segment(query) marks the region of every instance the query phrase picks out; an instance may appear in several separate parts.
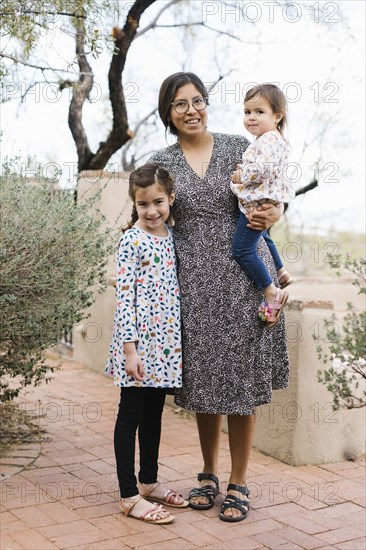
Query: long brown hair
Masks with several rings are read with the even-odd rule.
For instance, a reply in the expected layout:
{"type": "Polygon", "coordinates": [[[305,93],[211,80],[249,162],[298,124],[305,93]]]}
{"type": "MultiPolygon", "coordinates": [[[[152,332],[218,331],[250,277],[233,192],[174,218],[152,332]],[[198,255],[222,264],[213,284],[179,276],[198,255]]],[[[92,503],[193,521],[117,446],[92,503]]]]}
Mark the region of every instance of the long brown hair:
{"type": "MultiPolygon", "coordinates": [[[[135,204],[136,190],[139,189],[145,189],[156,183],[160,185],[168,197],[169,197],[173,194],[175,190],[173,178],[167,170],[154,163],[146,163],[129,174],[129,195],[133,202],[131,218],[125,230],[132,227],[138,219],[138,216],[135,204]]],[[[171,215],[167,222],[173,225],[171,215]]]]}
{"type": "Polygon", "coordinates": [[[265,99],[268,103],[273,113],[281,115],[281,120],[277,124],[277,128],[283,137],[283,131],[287,123],[287,102],[285,96],[281,90],[275,85],[267,83],[257,85],[250,89],[245,95],[244,102],[251,100],[256,97],[261,97],[265,99]]]}
{"type": "Polygon", "coordinates": [[[171,134],[178,136],[178,131],[170,119],[171,105],[179,88],[187,84],[193,84],[197,89],[200,94],[204,97],[208,97],[208,92],[205,86],[199,77],[193,73],[189,72],[177,72],[167,77],[161,85],[159,93],[158,108],[160,117],[166,129],[169,129],[171,134]]]}

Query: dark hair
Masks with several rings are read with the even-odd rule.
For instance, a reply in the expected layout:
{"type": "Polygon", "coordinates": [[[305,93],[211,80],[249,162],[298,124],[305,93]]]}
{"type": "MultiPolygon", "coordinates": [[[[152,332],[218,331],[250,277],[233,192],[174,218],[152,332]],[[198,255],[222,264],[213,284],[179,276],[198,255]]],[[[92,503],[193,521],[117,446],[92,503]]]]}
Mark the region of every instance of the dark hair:
{"type": "Polygon", "coordinates": [[[277,128],[282,136],[284,128],[287,123],[287,104],[285,96],[281,90],[275,85],[267,83],[264,84],[256,85],[247,92],[244,99],[244,102],[251,100],[257,96],[262,97],[267,101],[270,106],[273,113],[275,114],[279,114],[282,116],[281,120],[277,123],[277,128]]]}
{"type": "Polygon", "coordinates": [[[208,92],[205,86],[198,76],[190,72],[177,72],[166,78],[161,85],[159,93],[158,108],[160,117],[166,129],[168,128],[173,135],[178,136],[178,131],[170,119],[171,105],[179,88],[187,84],[192,83],[203,97],[208,97],[208,92]]]}
{"type": "MultiPolygon", "coordinates": [[[[146,163],[129,174],[129,195],[133,202],[131,217],[131,219],[126,229],[131,228],[138,219],[135,203],[136,191],[138,189],[144,189],[156,183],[162,187],[167,196],[171,196],[175,190],[173,178],[167,170],[154,163],[146,163]]],[[[172,225],[170,217],[168,221],[172,225]]]]}

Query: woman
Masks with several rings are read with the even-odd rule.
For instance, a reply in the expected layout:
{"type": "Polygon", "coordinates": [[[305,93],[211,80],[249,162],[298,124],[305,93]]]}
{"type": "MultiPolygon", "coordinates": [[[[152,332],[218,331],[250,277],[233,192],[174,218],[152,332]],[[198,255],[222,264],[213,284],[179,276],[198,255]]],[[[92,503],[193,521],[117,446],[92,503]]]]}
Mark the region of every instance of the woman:
{"type": "MultiPolygon", "coordinates": [[[[238,215],[237,201],[230,189],[231,175],[249,143],[244,137],[213,133],[207,129],[208,109],[208,93],[202,81],[195,74],[179,72],[167,77],[161,85],[159,97],[159,113],[165,128],[177,137],[177,143],[155,154],[151,160],[161,165],[174,175],[176,182],[176,201],[173,209],[175,241],[182,300],[181,305],[183,340],[183,388],[176,391],[175,401],[180,407],[195,411],[204,463],[203,470],[198,476],[201,485],[189,493],[190,507],[197,509],[210,509],[219,491],[217,472],[222,415],[228,415],[229,442],[231,458],[231,472],[226,497],[222,504],[220,518],[225,521],[240,521],[246,518],[249,508],[246,475],[255,424],[255,407],[271,401],[272,389],[285,388],[288,383],[288,360],[283,316],[274,328],[268,329],[258,318],[259,292],[232,258],[231,245],[238,215]]],[[[252,229],[266,229],[281,217],[282,210],[272,205],[262,205],[262,211],[253,212],[249,218],[252,229]]],[[[258,250],[275,280],[275,269],[267,247],[261,238],[258,250]]]]}

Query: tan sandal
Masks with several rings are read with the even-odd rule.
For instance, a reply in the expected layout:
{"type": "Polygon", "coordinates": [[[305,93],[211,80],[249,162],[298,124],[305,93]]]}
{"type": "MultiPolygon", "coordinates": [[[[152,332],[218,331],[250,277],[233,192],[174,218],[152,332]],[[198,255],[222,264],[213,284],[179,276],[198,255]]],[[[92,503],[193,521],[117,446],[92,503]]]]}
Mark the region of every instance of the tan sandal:
{"type": "Polygon", "coordinates": [[[157,504],[152,506],[145,512],[139,515],[134,515],[131,513],[136,504],[144,499],[141,495],[137,495],[134,497],[123,499],[121,498],[119,502],[121,510],[126,517],[130,516],[136,519],[151,523],[158,524],[168,524],[173,522],[175,518],[174,516],[170,515],[168,511],[164,509],[162,505],[157,504]],[[161,512],[167,512],[169,515],[166,517],[160,518],[158,517],[161,512]]]}
{"type": "Polygon", "coordinates": [[[145,484],[141,483],[138,484],[140,490],[140,494],[144,499],[177,508],[185,508],[189,506],[189,502],[183,498],[184,497],[175,490],[167,489],[165,490],[162,496],[158,497],[153,494],[154,490],[161,484],[157,481],[150,490],[146,488],[145,484]],[[183,502],[179,504],[173,501],[179,499],[179,498],[183,500],[183,502]]]}

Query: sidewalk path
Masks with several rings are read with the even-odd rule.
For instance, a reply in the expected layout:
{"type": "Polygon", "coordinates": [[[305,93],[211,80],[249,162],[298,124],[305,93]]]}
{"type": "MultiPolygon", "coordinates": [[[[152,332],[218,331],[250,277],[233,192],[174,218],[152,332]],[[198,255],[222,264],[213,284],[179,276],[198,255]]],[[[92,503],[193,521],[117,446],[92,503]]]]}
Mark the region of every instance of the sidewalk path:
{"type": "MultiPolygon", "coordinates": [[[[218,517],[220,503],[223,497],[217,498],[214,508],[208,511],[174,510],[175,523],[165,526],[150,525],[124,516],[119,512],[113,445],[113,432],[119,392],[110,380],[100,374],[91,372],[77,362],[65,362],[50,384],[29,390],[23,399],[25,410],[39,416],[40,425],[48,430],[41,444],[25,445],[12,450],[10,455],[2,460],[1,507],[1,549],[89,549],[142,549],[170,550],[179,549],[241,549],[250,550],[260,548],[280,550],[313,549],[364,550],[366,546],[365,531],[365,510],[364,461],[335,463],[318,466],[291,467],[253,449],[251,457],[248,484],[251,491],[251,512],[246,520],[235,524],[223,523],[218,517]]],[[[159,478],[186,495],[195,483],[196,475],[201,470],[200,448],[194,419],[178,409],[167,406],[164,412],[159,478]]],[[[220,454],[220,469],[221,493],[225,491],[228,478],[229,453],[227,435],[223,433],[220,454]]]]}

